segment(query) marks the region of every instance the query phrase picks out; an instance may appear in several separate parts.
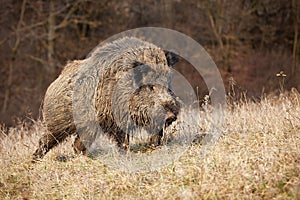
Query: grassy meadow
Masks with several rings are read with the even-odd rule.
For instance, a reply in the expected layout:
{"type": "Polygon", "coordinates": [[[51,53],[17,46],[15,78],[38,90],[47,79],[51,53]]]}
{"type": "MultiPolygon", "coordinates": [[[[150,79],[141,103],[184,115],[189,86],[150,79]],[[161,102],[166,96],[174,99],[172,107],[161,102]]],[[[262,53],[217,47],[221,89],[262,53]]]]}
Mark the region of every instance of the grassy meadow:
{"type": "Polygon", "coordinates": [[[259,102],[245,101],[235,102],[227,106],[225,113],[225,120],[222,128],[223,136],[204,154],[201,144],[191,145],[180,158],[162,169],[150,172],[136,172],[132,173],[117,171],[97,160],[81,155],[74,155],[71,138],[49,152],[41,162],[32,163],[31,159],[39,138],[46,131],[39,120],[29,125],[24,123],[12,128],[0,127],[0,199],[136,199],[300,199],[300,95],[295,89],[277,96],[271,95],[262,98],[259,102]],[[64,155],[66,160],[57,159],[57,155],[64,155]]]}

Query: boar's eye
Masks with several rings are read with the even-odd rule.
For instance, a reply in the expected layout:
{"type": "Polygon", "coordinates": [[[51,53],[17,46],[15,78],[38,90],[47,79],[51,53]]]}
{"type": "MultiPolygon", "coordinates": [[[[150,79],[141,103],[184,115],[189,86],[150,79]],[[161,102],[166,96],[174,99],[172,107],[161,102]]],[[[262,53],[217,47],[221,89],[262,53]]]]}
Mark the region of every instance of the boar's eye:
{"type": "Polygon", "coordinates": [[[135,67],[143,65],[144,64],[138,61],[136,61],[132,64],[134,69],[135,67]]]}
{"type": "Polygon", "coordinates": [[[154,85],[148,85],[148,87],[152,92],[154,89],[154,85]]]}

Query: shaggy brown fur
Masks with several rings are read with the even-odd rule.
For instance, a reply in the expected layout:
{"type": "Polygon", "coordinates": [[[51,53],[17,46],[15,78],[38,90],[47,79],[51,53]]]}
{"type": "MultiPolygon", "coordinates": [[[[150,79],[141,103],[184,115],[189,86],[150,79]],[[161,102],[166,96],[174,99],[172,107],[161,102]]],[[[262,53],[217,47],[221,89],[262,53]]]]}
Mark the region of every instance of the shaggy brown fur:
{"type": "Polygon", "coordinates": [[[133,134],[136,127],[143,127],[152,135],[151,142],[158,145],[163,135],[163,129],[177,119],[180,108],[179,103],[170,89],[171,73],[171,66],[177,61],[174,54],[162,50],[154,45],[136,38],[131,38],[125,37],[103,46],[96,49],[89,57],[84,60],[68,63],[60,75],[48,88],[44,99],[43,116],[48,132],[42,136],[39,142],[39,146],[34,155],[34,159],[42,158],[48,151],[69,136],[75,134],[77,135],[74,144],[75,152],[82,152],[86,153],[97,134],[105,133],[114,139],[119,147],[126,150],[129,144],[129,134],[133,134]]]}

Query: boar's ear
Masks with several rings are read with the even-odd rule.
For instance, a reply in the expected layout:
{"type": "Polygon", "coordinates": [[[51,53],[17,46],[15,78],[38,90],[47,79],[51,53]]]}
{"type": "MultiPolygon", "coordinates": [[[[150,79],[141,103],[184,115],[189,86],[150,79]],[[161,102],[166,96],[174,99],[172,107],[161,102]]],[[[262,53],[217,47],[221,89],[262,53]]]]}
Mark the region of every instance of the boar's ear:
{"type": "Polygon", "coordinates": [[[175,53],[171,52],[165,50],[164,53],[165,51],[165,55],[167,60],[168,66],[172,67],[173,66],[179,61],[179,59],[177,55],[175,53]]]}
{"type": "Polygon", "coordinates": [[[143,77],[150,71],[151,71],[151,68],[148,66],[140,62],[135,62],[133,65],[133,83],[137,86],[141,86],[142,84],[143,77]]]}

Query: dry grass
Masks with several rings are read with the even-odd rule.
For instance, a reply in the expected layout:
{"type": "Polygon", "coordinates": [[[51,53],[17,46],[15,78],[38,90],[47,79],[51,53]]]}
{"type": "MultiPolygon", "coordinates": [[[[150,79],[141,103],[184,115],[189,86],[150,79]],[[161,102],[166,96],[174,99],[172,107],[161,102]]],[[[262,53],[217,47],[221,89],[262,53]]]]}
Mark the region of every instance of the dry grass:
{"type": "Polygon", "coordinates": [[[201,145],[191,146],[180,159],[158,171],[138,173],[128,173],[113,170],[96,160],[83,156],[75,156],[71,148],[70,140],[54,149],[39,163],[31,164],[31,157],[37,145],[38,138],[45,131],[39,121],[32,126],[21,125],[8,130],[9,136],[3,136],[4,128],[0,134],[0,199],[128,199],[274,199],[300,199],[300,97],[296,90],[278,97],[270,96],[257,103],[246,102],[238,103],[226,111],[225,121],[223,129],[224,134],[216,144],[204,156],[201,145]],[[68,155],[69,159],[65,163],[56,159],[58,154],[68,155]]]}

